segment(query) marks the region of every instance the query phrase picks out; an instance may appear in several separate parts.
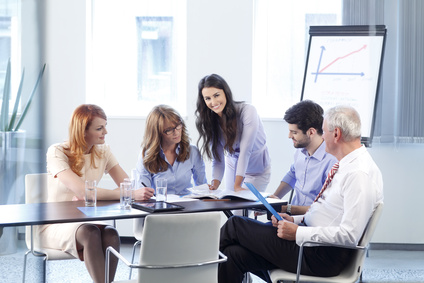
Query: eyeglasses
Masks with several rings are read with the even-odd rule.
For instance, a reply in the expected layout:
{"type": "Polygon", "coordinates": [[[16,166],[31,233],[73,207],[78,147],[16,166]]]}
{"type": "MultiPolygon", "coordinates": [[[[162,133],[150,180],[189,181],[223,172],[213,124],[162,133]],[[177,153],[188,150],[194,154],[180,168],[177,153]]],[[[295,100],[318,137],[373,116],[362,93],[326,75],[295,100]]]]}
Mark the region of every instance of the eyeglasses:
{"type": "Polygon", "coordinates": [[[176,129],[177,130],[181,130],[183,126],[183,124],[181,123],[176,126],[172,128],[169,128],[165,130],[164,131],[163,133],[167,135],[170,135],[174,133],[176,129]]]}

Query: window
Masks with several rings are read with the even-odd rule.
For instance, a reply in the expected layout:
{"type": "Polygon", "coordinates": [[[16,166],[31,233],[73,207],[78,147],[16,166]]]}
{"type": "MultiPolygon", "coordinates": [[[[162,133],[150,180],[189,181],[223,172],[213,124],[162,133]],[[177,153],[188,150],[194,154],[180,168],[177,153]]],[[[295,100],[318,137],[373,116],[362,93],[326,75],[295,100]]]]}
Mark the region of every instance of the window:
{"type": "Polygon", "coordinates": [[[257,108],[262,118],[282,118],[288,108],[300,100],[309,38],[309,25],[341,25],[341,0],[327,0],[323,1],[307,0],[291,1],[269,0],[255,0],[253,64],[253,94],[252,101],[257,108]]]}
{"type": "Polygon", "coordinates": [[[3,94],[3,89],[8,60],[11,59],[11,69],[12,73],[11,78],[11,95],[9,103],[9,111],[11,112],[13,109],[17,88],[19,83],[18,79],[20,78],[20,59],[19,52],[18,21],[19,1],[15,0],[8,1],[2,1],[0,7],[0,105],[2,104],[3,94]]]}
{"type": "Polygon", "coordinates": [[[8,61],[11,55],[11,17],[4,16],[0,16],[0,72],[0,97],[4,96],[3,95],[4,87],[3,81],[4,83],[8,61]]]}
{"type": "Polygon", "coordinates": [[[172,80],[172,31],[173,17],[137,17],[138,57],[138,87],[137,92],[138,96],[138,100],[155,101],[157,97],[169,101],[173,101],[177,93],[173,93],[172,80]]]}
{"type": "Polygon", "coordinates": [[[89,74],[87,90],[87,102],[100,104],[109,116],[147,116],[154,105],[161,104],[171,105],[178,110],[181,115],[186,115],[186,46],[186,15],[185,0],[93,0],[92,11],[92,40],[91,45],[92,70],[89,74]]]}

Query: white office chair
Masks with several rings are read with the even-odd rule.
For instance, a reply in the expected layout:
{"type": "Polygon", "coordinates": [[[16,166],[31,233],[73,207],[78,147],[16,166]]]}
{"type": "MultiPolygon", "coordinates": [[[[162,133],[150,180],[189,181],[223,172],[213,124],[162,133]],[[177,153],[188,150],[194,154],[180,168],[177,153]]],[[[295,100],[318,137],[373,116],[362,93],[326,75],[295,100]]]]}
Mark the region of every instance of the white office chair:
{"type": "Polygon", "coordinates": [[[156,214],[148,215],[145,220],[141,246],[139,264],[135,265],[130,263],[112,247],[108,247],[106,251],[106,282],[108,282],[110,254],[111,252],[131,268],[139,268],[138,280],[126,281],[119,282],[146,282],[153,283],[157,282],[192,283],[216,283],[218,263],[226,261],[226,256],[219,252],[219,242],[220,224],[221,216],[220,212],[206,212],[204,213],[156,214]]]}
{"type": "MultiPolygon", "coordinates": [[[[37,235],[33,235],[33,226],[26,226],[26,243],[28,250],[25,254],[24,258],[23,277],[23,282],[25,282],[26,268],[26,263],[28,254],[31,253],[37,257],[43,257],[43,282],[46,282],[46,260],[58,260],[77,259],[71,255],[71,254],[57,250],[50,249],[46,249],[38,247],[38,243],[33,240],[37,238],[37,235]]],[[[46,202],[47,198],[47,173],[42,173],[40,174],[27,174],[25,177],[25,199],[26,203],[39,203],[46,202]]]]}
{"type": "MultiPolygon", "coordinates": [[[[133,221],[133,230],[134,236],[137,241],[134,243],[132,251],[131,264],[134,264],[135,254],[137,249],[141,244],[142,237],[143,233],[144,225],[144,218],[135,218],[133,221]]],[[[132,275],[132,268],[130,268],[129,279],[131,279],[132,275]]]]}
{"type": "Polygon", "coordinates": [[[383,207],[383,203],[380,203],[377,207],[370,219],[358,244],[356,247],[349,247],[327,243],[307,242],[303,245],[300,246],[297,273],[292,273],[280,269],[272,270],[269,272],[272,282],[275,283],[288,281],[303,282],[330,282],[339,283],[356,282],[361,275],[364,261],[367,249],[382,212],[383,207]],[[309,246],[318,246],[316,245],[325,246],[333,246],[347,248],[351,248],[356,250],[350,262],[339,275],[332,277],[319,277],[303,275],[300,275],[303,250],[309,246]]]}

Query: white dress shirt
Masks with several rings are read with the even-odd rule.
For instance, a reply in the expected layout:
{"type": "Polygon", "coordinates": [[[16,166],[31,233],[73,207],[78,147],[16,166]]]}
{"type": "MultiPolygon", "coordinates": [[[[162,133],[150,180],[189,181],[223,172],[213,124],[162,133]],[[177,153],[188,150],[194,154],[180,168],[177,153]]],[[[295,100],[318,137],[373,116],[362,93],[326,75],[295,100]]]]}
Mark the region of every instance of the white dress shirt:
{"type": "MultiPolygon", "coordinates": [[[[305,215],[305,224],[308,226],[299,226],[296,235],[296,243],[299,245],[304,242],[309,240],[322,242],[326,242],[352,246],[357,245],[370,218],[377,205],[383,202],[383,184],[381,172],[364,146],[362,146],[349,154],[340,160],[338,172],[334,176],[334,178],[318,201],[312,204],[309,210],[305,215]]],[[[300,223],[304,216],[295,216],[294,223],[300,223]]]]}

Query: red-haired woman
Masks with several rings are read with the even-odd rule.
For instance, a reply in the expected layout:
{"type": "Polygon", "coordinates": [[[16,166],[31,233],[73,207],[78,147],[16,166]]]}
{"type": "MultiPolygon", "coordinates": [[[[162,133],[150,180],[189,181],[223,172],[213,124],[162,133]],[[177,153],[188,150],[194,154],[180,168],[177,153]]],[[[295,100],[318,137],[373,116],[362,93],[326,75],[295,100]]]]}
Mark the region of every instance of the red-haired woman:
{"type": "MultiPolygon", "coordinates": [[[[104,112],[100,107],[90,104],[84,104],[76,108],[72,116],[69,127],[69,141],[63,143],[50,146],[47,153],[48,189],[48,202],[55,202],[77,200],[84,200],[85,192],[85,180],[96,180],[98,183],[105,173],[110,175],[117,186],[128,176],[121,167],[105,141],[107,118],[104,112]]],[[[78,223],[69,223],[44,225],[39,227],[40,245],[45,248],[62,250],[85,262],[86,267],[94,282],[105,282],[105,249],[110,245],[119,251],[120,243],[119,235],[115,228],[101,222],[78,223]]],[[[97,188],[97,200],[118,200],[120,196],[119,187],[113,190],[97,188]]],[[[153,189],[144,188],[135,191],[135,200],[150,199],[153,195],[153,189]]],[[[112,281],[116,273],[117,259],[111,259],[110,277],[112,281]]]]}

